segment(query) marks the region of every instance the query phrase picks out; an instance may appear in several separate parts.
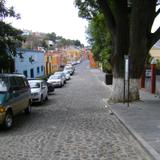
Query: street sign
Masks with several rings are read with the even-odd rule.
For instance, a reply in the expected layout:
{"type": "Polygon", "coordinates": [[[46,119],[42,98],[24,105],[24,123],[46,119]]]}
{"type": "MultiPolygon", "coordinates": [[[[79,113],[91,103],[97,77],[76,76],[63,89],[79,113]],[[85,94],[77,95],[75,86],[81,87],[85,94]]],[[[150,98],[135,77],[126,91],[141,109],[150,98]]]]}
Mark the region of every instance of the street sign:
{"type": "Polygon", "coordinates": [[[128,81],[129,77],[129,59],[128,55],[125,55],[125,80],[128,81]]]}

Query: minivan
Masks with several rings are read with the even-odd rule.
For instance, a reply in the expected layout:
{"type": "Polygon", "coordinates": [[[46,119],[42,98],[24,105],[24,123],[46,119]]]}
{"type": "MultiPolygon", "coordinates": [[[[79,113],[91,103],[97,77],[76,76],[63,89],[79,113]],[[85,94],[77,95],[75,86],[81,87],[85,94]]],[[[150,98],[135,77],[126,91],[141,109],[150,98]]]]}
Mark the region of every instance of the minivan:
{"type": "Polygon", "coordinates": [[[31,99],[31,92],[29,84],[27,80],[24,75],[16,74],[0,74],[0,124],[7,129],[11,128],[13,124],[13,120],[15,115],[20,112],[23,111],[27,114],[29,114],[31,111],[31,105],[30,107],[31,99]]]}

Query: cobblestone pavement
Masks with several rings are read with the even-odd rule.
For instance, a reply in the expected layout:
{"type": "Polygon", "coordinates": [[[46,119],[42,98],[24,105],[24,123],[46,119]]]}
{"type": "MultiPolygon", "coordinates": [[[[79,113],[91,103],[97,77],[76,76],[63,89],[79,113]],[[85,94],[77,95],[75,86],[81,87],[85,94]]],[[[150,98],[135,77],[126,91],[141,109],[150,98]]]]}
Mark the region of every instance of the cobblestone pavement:
{"type": "Polygon", "coordinates": [[[120,122],[116,118],[114,115],[110,115],[109,111],[104,107],[103,98],[107,98],[109,95],[109,91],[102,85],[104,85],[95,74],[96,74],[96,70],[92,70],[88,68],[86,62],[84,62],[78,66],[77,66],[75,75],[72,78],[63,88],[56,89],[54,95],[49,96],[49,100],[41,106],[33,106],[32,114],[28,116],[21,114],[16,117],[14,127],[8,131],[0,130],[0,160],[149,160],[151,159],[120,122]]]}

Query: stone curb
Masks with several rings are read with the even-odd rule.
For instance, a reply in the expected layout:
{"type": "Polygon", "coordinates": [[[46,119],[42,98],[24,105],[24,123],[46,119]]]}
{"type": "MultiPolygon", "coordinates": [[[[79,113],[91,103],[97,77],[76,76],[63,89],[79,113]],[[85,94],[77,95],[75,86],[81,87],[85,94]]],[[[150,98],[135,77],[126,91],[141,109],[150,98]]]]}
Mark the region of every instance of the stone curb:
{"type": "Polygon", "coordinates": [[[111,108],[111,105],[109,108],[111,111],[119,120],[132,135],[137,141],[145,150],[153,159],[154,160],[160,160],[160,155],[156,150],[155,152],[155,148],[154,150],[153,147],[148,144],[143,138],[138,135],[136,131],[129,126],[125,121],[115,110],[111,108]]]}

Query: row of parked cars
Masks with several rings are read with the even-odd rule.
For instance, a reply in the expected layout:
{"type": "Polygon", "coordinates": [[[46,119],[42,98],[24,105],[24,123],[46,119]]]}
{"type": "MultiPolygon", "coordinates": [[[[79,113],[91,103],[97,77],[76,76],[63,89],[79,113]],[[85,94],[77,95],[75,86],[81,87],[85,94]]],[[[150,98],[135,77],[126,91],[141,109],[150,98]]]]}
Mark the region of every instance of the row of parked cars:
{"type": "Polygon", "coordinates": [[[60,71],[56,72],[48,78],[47,82],[54,85],[56,87],[61,87],[65,85],[63,84],[65,84],[67,80],[69,80],[71,75],[73,75],[75,70],[74,66],[73,66],[70,64],[69,64],[65,66],[63,71],[60,71]]]}
{"type": "Polygon", "coordinates": [[[0,123],[4,128],[8,129],[12,127],[13,123],[14,116],[18,113],[22,111],[24,111],[26,115],[31,113],[31,105],[33,102],[37,102],[42,103],[46,100],[48,100],[48,94],[53,93],[56,86],[57,87],[62,87],[70,77],[74,73],[75,69],[71,64],[69,64],[65,66],[63,71],[56,72],[52,75],[49,77],[47,81],[40,79],[26,79],[24,75],[16,74],[0,74],[0,123]]]}

